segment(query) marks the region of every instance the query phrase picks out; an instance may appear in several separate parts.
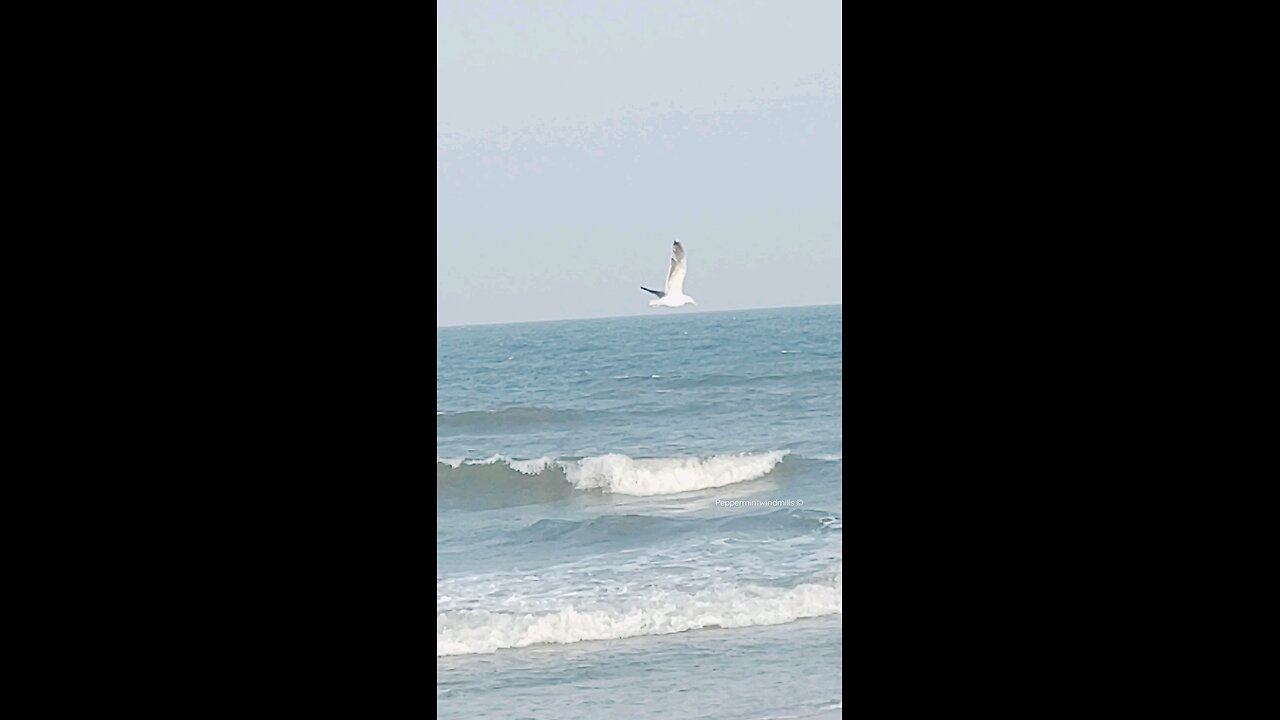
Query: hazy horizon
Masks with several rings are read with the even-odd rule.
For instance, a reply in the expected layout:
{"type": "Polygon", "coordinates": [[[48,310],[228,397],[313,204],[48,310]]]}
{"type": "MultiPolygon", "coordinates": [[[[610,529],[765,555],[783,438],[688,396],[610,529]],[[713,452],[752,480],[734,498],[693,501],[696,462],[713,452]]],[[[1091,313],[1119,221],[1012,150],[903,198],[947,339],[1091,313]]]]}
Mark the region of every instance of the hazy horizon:
{"type": "Polygon", "coordinates": [[[663,310],[651,309],[647,312],[600,316],[566,317],[535,320],[501,321],[454,324],[437,324],[437,328],[450,328],[495,325],[509,325],[577,321],[604,320],[637,317],[655,317],[677,313],[701,315],[723,313],[812,308],[842,306],[842,302],[789,305],[762,307],[750,307],[704,310],[684,308],[663,310]]]}
{"type": "Polygon", "coordinates": [[[842,10],[838,1],[810,0],[788,4],[737,2],[602,4],[573,1],[513,3],[437,2],[437,327],[842,304],[842,10]],[[641,286],[662,289],[673,241],[679,239],[689,255],[685,292],[698,300],[695,308],[653,309],[641,286]]]}

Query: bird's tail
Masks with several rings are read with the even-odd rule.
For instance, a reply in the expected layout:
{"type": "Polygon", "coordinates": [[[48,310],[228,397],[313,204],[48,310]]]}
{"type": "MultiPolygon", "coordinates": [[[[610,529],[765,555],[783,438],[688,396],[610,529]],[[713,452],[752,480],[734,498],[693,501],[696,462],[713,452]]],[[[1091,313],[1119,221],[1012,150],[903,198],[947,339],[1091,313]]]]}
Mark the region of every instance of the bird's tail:
{"type": "Polygon", "coordinates": [[[654,295],[660,298],[662,297],[664,293],[641,286],[641,289],[654,295]]]}

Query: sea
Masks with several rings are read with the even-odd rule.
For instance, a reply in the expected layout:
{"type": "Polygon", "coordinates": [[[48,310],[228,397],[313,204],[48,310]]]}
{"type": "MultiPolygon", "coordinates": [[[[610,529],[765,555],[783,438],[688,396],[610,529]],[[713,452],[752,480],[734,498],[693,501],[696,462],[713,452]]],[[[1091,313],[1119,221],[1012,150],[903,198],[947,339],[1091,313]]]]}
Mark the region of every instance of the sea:
{"type": "Polygon", "coordinates": [[[437,328],[436,572],[437,710],[441,718],[552,718],[755,719],[841,716],[842,710],[842,306],[719,312],[660,311],[636,317],[437,328]]]}

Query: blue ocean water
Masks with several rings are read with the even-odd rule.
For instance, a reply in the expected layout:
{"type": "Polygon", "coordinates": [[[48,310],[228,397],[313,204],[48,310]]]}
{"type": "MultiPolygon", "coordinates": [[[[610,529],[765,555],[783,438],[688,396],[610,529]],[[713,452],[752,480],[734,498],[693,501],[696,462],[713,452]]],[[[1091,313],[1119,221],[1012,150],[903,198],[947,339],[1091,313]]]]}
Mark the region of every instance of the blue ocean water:
{"type": "Polygon", "coordinates": [[[842,707],[842,307],[826,306],[708,313],[669,311],[640,317],[437,329],[437,708],[442,718],[771,718],[828,715],[842,707]]]}

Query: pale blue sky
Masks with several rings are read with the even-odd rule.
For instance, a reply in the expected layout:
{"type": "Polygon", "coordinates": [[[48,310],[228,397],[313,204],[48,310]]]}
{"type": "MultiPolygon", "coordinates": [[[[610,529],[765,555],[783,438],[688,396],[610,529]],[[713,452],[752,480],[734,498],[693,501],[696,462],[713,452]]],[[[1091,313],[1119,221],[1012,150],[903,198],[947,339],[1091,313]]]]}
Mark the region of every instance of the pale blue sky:
{"type": "Polygon", "coordinates": [[[830,0],[602,2],[437,1],[437,326],[841,303],[842,47],[840,2],[830,0]],[[686,246],[689,266],[685,289],[699,304],[678,309],[651,309],[640,285],[661,289],[674,239],[686,246]]]}

